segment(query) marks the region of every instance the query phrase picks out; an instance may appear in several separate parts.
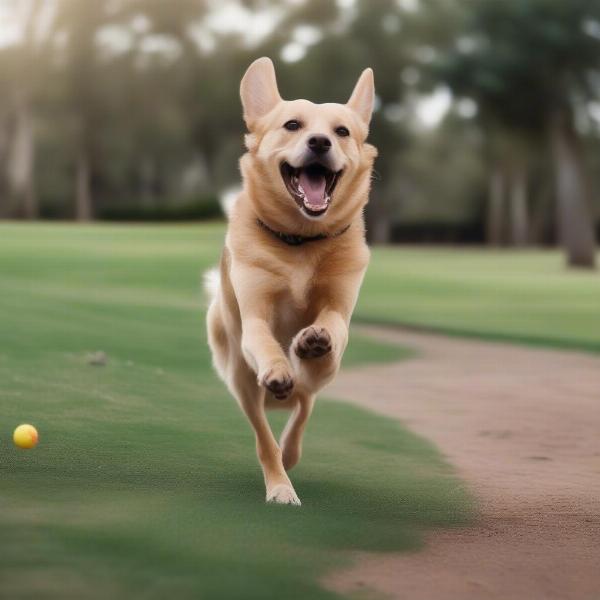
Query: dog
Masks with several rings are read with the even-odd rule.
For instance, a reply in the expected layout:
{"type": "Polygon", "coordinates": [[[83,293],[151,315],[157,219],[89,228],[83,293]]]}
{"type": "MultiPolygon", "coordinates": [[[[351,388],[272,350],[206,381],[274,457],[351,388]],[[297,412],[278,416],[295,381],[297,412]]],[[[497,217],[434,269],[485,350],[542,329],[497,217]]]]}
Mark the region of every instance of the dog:
{"type": "Polygon", "coordinates": [[[279,94],[272,60],[262,57],[251,64],[242,79],[240,89],[244,119],[249,133],[245,137],[246,152],[240,160],[243,188],[232,209],[217,277],[212,280],[207,320],[208,341],[212,352],[214,367],[240,405],[255,432],[257,453],[264,475],[267,503],[298,505],[302,504],[287,473],[301,458],[303,433],[314,405],[316,393],[336,376],[348,341],[348,327],[370,256],[365,237],[363,210],[368,198],[376,149],[366,142],[375,96],[372,69],[362,71],[347,104],[315,104],[307,100],[283,101],[279,94]],[[292,411],[278,444],[264,411],[271,408],[285,408],[292,411]]]}

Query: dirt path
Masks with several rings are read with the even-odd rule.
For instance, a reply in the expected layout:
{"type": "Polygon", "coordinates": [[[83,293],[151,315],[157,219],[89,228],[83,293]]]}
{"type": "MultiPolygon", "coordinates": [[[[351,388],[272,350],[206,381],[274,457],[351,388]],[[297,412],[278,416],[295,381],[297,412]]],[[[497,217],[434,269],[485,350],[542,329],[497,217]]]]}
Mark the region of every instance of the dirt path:
{"type": "Polygon", "coordinates": [[[475,493],[481,513],[475,527],[455,530],[441,530],[428,535],[425,550],[414,554],[361,554],[352,570],[332,574],[325,584],[345,593],[361,590],[369,598],[372,590],[387,597],[415,600],[600,600],[600,358],[576,353],[544,350],[365,327],[365,333],[417,349],[419,357],[399,364],[362,368],[342,373],[327,393],[395,418],[434,442],[475,493]]]}

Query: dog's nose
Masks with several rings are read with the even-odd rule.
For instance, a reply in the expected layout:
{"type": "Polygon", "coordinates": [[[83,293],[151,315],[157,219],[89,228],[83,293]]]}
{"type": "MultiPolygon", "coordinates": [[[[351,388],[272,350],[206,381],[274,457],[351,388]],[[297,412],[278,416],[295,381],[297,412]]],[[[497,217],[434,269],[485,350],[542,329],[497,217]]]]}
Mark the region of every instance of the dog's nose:
{"type": "Polygon", "coordinates": [[[323,135],[316,135],[309,138],[307,144],[310,150],[316,154],[319,155],[327,153],[331,147],[331,140],[327,136],[323,135]]]}

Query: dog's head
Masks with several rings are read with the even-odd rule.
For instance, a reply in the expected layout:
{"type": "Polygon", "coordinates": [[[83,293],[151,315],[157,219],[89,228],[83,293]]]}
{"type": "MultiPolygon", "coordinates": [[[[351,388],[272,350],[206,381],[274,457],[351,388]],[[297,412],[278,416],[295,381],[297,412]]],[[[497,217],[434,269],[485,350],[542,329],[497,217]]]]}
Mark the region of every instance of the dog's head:
{"type": "Polygon", "coordinates": [[[259,215],[271,223],[290,230],[307,230],[317,220],[321,226],[334,226],[343,222],[349,222],[367,201],[372,164],[376,154],[375,148],[365,142],[374,102],[374,82],[371,68],[363,71],[348,102],[344,104],[315,104],[307,100],[283,101],[279,95],[273,64],[269,58],[260,58],[250,65],[241,82],[241,96],[246,124],[250,133],[246,137],[248,152],[243,158],[241,164],[244,177],[259,215]]]}

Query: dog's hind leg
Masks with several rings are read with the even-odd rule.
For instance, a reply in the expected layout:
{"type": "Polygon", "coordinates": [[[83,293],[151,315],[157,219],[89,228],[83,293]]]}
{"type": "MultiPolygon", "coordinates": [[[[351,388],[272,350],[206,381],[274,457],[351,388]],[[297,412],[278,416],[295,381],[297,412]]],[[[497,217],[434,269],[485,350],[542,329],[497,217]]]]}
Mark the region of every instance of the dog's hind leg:
{"type": "Polygon", "coordinates": [[[213,364],[217,372],[222,379],[226,381],[226,374],[229,350],[229,345],[225,328],[223,322],[220,306],[217,300],[213,299],[207,311],[207,330],[208,342],[212,352],[213,364]]]}
{"type": "Polygon", "coordinates": [[[252,426],[255,432],[257,453],[264,475],[266,490],[266,500],[273,503],[299,505],[300,501],[286,472],[282,460],[282,452],[273,434],[265,413],[265,390],[257,384],[256,376],[241,357],[236,363],[230,378],[230,387],[252,426]]]}
{"type": "Polygon", "coordinates": [[[300,460],[302,452],[302,440],[305,427],[314,406],[315,398],[315,394],[296,394],[294,398],[298,400],[281,435],[280,442],[283,464],[287,471],[294,467],[300,460]]]}

